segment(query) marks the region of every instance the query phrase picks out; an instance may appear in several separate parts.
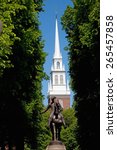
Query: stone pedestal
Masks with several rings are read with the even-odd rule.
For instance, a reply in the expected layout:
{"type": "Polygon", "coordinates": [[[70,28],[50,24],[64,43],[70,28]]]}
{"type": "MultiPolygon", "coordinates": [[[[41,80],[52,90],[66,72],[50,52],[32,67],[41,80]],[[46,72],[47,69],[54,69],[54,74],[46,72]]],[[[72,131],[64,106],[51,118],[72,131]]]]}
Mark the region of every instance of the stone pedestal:
{"type": "Polygon", "coordinates": [[[64,144],[60,141],[51,141],[49,145],[47,146],[46,150],[66,150],[66,148],[64,144]]]}

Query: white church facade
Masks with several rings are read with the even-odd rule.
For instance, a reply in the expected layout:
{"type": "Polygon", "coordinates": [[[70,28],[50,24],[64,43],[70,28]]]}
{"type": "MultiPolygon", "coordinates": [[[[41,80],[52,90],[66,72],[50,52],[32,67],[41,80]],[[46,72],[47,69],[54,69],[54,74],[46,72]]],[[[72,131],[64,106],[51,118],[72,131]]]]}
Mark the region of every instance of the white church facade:
{"type": "Polygon", "coordinates": [[[51,65],[50,79],[48,85],[48,97],[50,97],[50,98],[55,96],[56,97],[60,100],[59,101],[64,109],[69,108],[70,106],[70,90],[66,74],[65,66],[63,64],[62,55],[60,49],[59,37],[58,26],[57,18],[56,18],[55,35],[55,47],[53,59],[52,66],[51,65]]]}

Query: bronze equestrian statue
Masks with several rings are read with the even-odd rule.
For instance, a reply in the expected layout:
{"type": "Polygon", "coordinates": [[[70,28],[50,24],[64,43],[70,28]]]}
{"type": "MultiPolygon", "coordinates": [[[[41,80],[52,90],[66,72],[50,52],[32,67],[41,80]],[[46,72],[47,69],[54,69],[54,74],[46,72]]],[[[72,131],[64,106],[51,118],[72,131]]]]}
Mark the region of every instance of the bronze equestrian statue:
{"type": "Polygon", "coordinates": [[[51,113],[48,121],[48,125],[52,133],[52,140],[55,141],[57,140],[60,141],[60,137],[61,127],[63,124],[65,129],[66,127],[66,126],[64,118],[62,114],[61,115],[62,107],[59,102],[59,101],[56,97],[52,97],[54,98],[50,99],[49,105],[47,106],[46,110],[41,113],[45,113],[47,110],[51,109],[51,113]]]}

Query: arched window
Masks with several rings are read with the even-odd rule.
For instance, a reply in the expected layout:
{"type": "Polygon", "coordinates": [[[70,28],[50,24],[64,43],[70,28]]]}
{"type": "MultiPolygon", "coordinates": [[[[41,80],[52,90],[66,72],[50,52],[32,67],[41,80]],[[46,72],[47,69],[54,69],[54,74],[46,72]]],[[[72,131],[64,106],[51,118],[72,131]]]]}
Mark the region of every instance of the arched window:
{"type": "Polygon", "coordinates": [[[57,69],[60,69],[60,62],[57,62],[57,69]]]}
{"type": "Polygon", "coordinates": [[[63,75],[60,75],[60,84],[63,84],[63,75]]]}
{"type": "Polygon", "coordinates": [[[55,84],[58,84],[58,75],[55,75],[55,84]]]}

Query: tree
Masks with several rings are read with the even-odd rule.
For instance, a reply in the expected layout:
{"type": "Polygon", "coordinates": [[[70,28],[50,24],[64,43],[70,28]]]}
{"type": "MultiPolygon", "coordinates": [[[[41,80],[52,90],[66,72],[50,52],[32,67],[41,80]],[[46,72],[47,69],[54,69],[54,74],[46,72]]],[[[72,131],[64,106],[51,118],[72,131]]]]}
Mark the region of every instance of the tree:
{"type": "Polygon", "coordinates": [[[61,135],[61,139],[62,141],[65,145],[67,150],[72,150],[70,149],[74,150],[78,150],[78,144],[77,142],[75,133],[77,128],[78,128],[77,125],[77,118],[75,116],[75,112],[73,108],[70,108],[65,110],[64,109],[63,114],[66,124],[67,128],[66,129],[62,128],[61,135]]]}
{"type": "Polygon", "coordinates": [[[4,142],[7,141],[10,145],[15,144],[18,150],[24,150],[24,141],[32,149],[37,149],[39,145],[38,144],[38,139],[41,135],[41,122],[42,118],[39,112],[40,112],[43,107],[42,101],[43,97],[41,90],[42,86],[41,82],[46,76],[43,70],[43,65],[45,61],[45,57],[46,55],[43,51],[43,42],[41,38],[41,32],[39,29],[39,25],[38,18],[39,20],[38,12],[42,11],[42,0],[35,1],[33,0],[12,0],[6,1],[0,0],[0,16],[4,16],[0,18],[3,23],[3,30],[0,37],[0,69],[1,67],[0,74],[1,74],[0,79],[0,100],[1,98],[0,105],[0,118],[1,122],[0,127],[0,142],[4,147],[4,142]]]}
{"type": "Polygon", "coordinates": [[[99,15],[99,11],[100,5],[99,0],[94,1],[82,0],[74,0],[73,3],[73,8],[69,6],[67,8],[62,18],[62,23],[65,30],[67,34],[67,38],[69,43],[68,47],[69,59],[69,71],[71,79],[71,85],[72,89],[74,92],[74,97],[76,108],[75,106],[76,111],[76,115],[78,119],[78,123],[79,127],[77,131],[77,135],[78,139],[77,139],[81,149],[84,150],[94,149],[99,149],[99,135],[100,131],[99,129],[100,123],[99,125],[100,119],[100,110],[99,108],[100,104],[99,99],[99,95],[100,67],[100,35],[99,22],[100,24],[99,15]]]}
{"type": "Polygon", "coordinates": [[[13,54],[12,53],[11,47],[13,44],[16,38],[16,36],[14,32],[12,32],[12,31],[14,27],[11,17],[11,15],[15,14],[15,11],[20,8],[21,10],[22,8],[23,7],[17,4],[13,5],[12,4],[7,2],[7,0],[1,0],[0,3],[0,18],[2,26],[2,29],[0,35],[0,77],[2,74],[4,69],[7,68],[12,67],[12,65],[9,59],[9,55],[13,54]]]}
{"type": "Polygon", "coordinates": [[[49,144],[52,138],[52,135],[50,129],[48,125],[48,121],[50,114],[50,113],[48,110],[46,113],[42,114],[42,118],[41,125],[42,126],[41,131],[41,136],[38,137],[38,142],[39,140],[38,144],[39,142],[39,150],[45,150],[49,144]]]}

